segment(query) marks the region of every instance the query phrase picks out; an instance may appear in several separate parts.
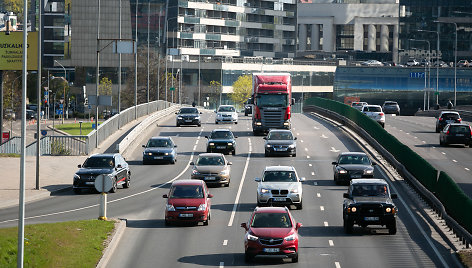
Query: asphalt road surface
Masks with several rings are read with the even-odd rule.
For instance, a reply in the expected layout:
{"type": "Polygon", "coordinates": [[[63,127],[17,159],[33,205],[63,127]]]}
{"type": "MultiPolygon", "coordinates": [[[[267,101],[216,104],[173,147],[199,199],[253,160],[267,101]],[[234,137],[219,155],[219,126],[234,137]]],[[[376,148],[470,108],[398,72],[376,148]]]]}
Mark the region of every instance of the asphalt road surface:
{"type": "MultiPolygon", "coordinates": [[[[450,250],[423,218],[419,217],[415,206],[401,186],[403,182],[389,180],[380,166],[376,166],[375,176],[389,181],[394,192],[399,193],[399,199],[395,200],[399,213],[397,224],[398,231],[396,235],[389,235],[386,229],[355,227],[352,235],[345,234],[342,225],[342,196],[348,187],[334,185],[331,163],[341,151],[362,151],[361,147],[337,127],[317,118],[299,114],[293,116],[293,131],[297,138],[297,157],[264,157],[263,139],[252,135],[250,117],[241,116],[238,125],[214,125],[214,113],[206,112],[202,115],[202,127],[175,127],[175,118],[170,118],[154,130],[151,135],[142,138],[142,145],[151,136],[171,136],[178,146],[178,162],[174,165],[141,165],[142,148],[138,146],[127,160],[131,166],[132,178],[131,189],[118,189],[117,193],[108,195],[108,217],[127,219],[127,228],[107,267],[238,267],[266,265],[274,266],[311,267],[455,267],[456,263],[451,256],[450,250]],[[300,177],[306,177],[303,187],[304,206],[302,210],[292,210],[292,215],[304,225],[300,230],[299,263],[289,264],[283,261],[264,260],[249,264],[244,263],[244,230],[239,224],[247,221],[256,204],[256,183],[253,178],[260,176],[264,167],[270,165],[294,165],[300,177]],[[228,155],[227,159],[232,162],[231,186],[210,188],[212,195],[212,217],[208,226],[164,226],[165,200],[162,195],[167,193],[171,180],[190,178],[191,168],[189,164],[200,152],[205,152],[206,141],[204,137],[214,128],[230,128],[237,137],[236,156],[228,155]]],[[[52,198],[28,204],[26,208],[26,224],[97,218],[99,195],[95,193],[73,194],[72,190],[57,194],[52,198]]],[[[17,208],[0,209],[0,227],[17,225],[17,208]]]]}

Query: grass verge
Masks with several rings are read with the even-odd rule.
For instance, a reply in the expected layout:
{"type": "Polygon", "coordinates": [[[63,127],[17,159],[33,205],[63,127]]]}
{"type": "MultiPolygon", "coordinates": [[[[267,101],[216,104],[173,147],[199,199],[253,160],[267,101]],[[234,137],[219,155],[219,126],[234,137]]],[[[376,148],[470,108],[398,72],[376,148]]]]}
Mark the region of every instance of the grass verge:
{"type": "Polygon", "coordinates": [[[462,263],[464,266],[465,267],[472,267],[472,250],[462,250],[458,252],[459,258],[462,263]]]}
{"type": "MultiPolygon", "coordinates": [[[[114,229],[115,221],[87,220],[77,221],[43,224],[25,225],[25,231],[24,260],[24,267],[95,267],[101,257],[109,237],[112,233],[114,229]]],[[[17,259],[18,228],[6,228],[0,229],[0,267],[16,267],[17,259]]]]}
{"type": "MultiPolygon", "coordinates": [[[[69,134],[70,135],[87,135],[93,130],[91,125],[96,123],[88,122],[83,122],[81,128],[79,123],[59,124],[55,124],[55,128],[65,132],[69,134]]],[[[99,122],[99,126],[101,123],[103,122],[99,122]]]]}
{"type": "Polygon", "coordinates": [[[8,153],[9,154],[5,153],[0,153],[0,157],[18,157],[22,156],[20,154],[8,153]]]}

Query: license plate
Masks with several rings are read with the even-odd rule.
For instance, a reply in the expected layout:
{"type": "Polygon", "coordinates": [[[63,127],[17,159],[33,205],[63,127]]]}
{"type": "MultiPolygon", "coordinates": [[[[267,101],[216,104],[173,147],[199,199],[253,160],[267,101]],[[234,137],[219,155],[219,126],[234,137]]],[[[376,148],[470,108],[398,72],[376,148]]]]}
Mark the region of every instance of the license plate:
{"type": "Polygon", "coordinates": [[[286,201],[286,198],[273,198],[273,201],[280,202],[286,201]]]}
{"type": "Polygon", "coordinates": [[[451,124],[449,123],[453,123],[456,121],[452,120],[446,120],[446,123],[451,124]]]}
{"type": "Polygon", "coordinates": [[[456,134],[456,136],[460,136],[461,137],[465,135],[463,134],[456,134]]]}
{"type": "Polygon", "coordinates": [[[271,253],[275,253],[280,251],[280,249],[278,248],[264,248],[264,252],[271,253]]]}
{"type": "Polygon", "coordinates": [[[274,148],[276,152],[277,151],[287,151],[287,148],[274,148]]]}
{"type": "Polygon", "coordinates": [[[215,148],[220,149],[226,149],[226,146],[218,146],[215,148]]]}
{"type": "Polygon", "coordinates": [[[158,159],[163,159],[163,157],[161,156],[157,156],[153,158],[157,160],[158,159]]]}
{"type": "Polygon", "coordinates": [[[185,122],[189,123],[193,121],[191,120],[185,120],[185,122]]]}
{"type": "Polygon", "coordinates": [[[189,218],[193,217],[193,214],[189,213],[182,213],[184,214],[179,214],[179,217],[185,218],[189,218]]]}
{"type": "Polygon", "coordinates": [[[379,219],[379,217],[365,217],[364,220],[367,221],[378,221],[379,219]]]}
{"type": "Polygon", "coordinates": [[[216,180],[216,178],[214,177],[205,177],[204,180],[216,180]]]}
{"type": "Polygon", "coordinates": [[[94,185],[94,182],[85,182],[86,185],[94,185]]]}
{"type": "Polygon", "coordinates": [[[361,175],[351,175],[351,178],[361,178],[361,175]]]}

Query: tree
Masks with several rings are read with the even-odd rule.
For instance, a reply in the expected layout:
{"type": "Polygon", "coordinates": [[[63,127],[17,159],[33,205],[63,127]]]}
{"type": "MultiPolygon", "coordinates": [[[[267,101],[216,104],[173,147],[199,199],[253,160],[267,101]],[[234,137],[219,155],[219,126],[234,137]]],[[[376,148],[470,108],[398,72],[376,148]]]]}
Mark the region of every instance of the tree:
{"type": "Polygon", "coordinates": [[[220,82],[212,80],[211,82],[210,80],[209,92],[207,92],[209,98],[210,108],[212,105],[210,104],[215,104],[216,108],[218,103],[221,105],[219,98],[221,93],[222,93],[222,87],[220,82]]]}
{"type": "Polygon", "coordinates": [[[245,75],[243,76],[239,76],[237,80],[234,82],[233,87],[233,92],[230,96],[233,101],[237,104],[242,105],[246,102],[251,95],[252,89],[252,79],[251,75],[245,75]]]}
{"type": "MultiPolygon", "coordinates": [[[[3,3],[4,8],[8,11],[10,11],[17,15],[18,21],[22,21],[23,19],[23,0],[4,0],[3,3]]],[[[28,1],[28,8],[29,10],[31,6],[31,2],[29,1],[28,1]]]]}
{"type": "Polygon", "coordinates": [[[101,78],[99,86],[99,95],[111,95],[112,93],[112,82],[108,77],[105,77],[101,78]]]}

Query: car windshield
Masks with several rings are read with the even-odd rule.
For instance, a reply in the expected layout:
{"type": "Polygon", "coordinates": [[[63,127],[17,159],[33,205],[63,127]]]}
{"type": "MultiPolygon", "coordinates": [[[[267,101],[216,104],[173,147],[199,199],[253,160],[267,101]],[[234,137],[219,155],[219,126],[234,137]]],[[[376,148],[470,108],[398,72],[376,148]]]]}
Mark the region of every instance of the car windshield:
{"type": "Polygon", "coordinates": [[[277,132],[270,132],[268,135],[267,139],[270,140],[293,140],[293,138],[292,133],[288,132],[281,132],[275,131],[277,132]]]}
{"type": "Polygon", "coordinates": [[[379,196],[384,197],[388,195],[387,186],[383,184],[358,184],[352,186],[352,196],[379,196]]]}
{"type": "Polygon", "coordinates": [[[198,112],[199,111],[195,108],[181,108],[179,112],[181,114],[197,114],[198,112]]]}
{"type": "Polygon", "coordinates": [[[170,193],[170,198],[202,198],[204,197],[202,185],[178,185],[172,187],[170,193]]]}
{"type": "Polygon", "coordinates": [[[149,140],[147,146],[145,147],[172,147],[172,142],[170,140],[166,139],[153,139],[149,140]]]}
{"type": "Polygon", "coordinates": [[[338,164],[342,165],[343,164],[353,164],[370,165],[370,161],[368,157],[367,156],[357,155],[343,155],[342,157],[341,155],[338,161],[338,164]]]}
{"type": "Polygon", "coordinates": [[[470,133],[471,130],[470,130],[469,126],[450,126],[449,128],[449,132],[452,134],[463,134],[470,133]]]}
{"type": "Polygon", "coordinates": [[[84,168],[112,168],[115,166],[113,157],[91,157],[87,159],[86,160],[83,165],[84,168]]]}
{"type": "Polygon", "coordinates": [[[395,102],[387,102],[383,104],[386,106],[395,106],[398,104],[395,102]]]}
{"type": "Polygon", "coordinates": [[[225,163],[223,157],[219,156],[203,156],[199,157],[196,163],[196,165],[205,166],[211,166],[224,165],[225,163]]]}
{"type": "Polygon", "coordinates": [[[263,182],[296,182],[297,178],[295,172],[291,171],[266,171],[262,179],[263,182]]]}
{"type": "Polygon", "coordinates": [[[286,94],[268,95],[270,94],[260,94],[262,95],[257,95],[256,100],[256,105],[259,107],[286,107],[288,102],[288,95],[286,94]]]}
{"type": "Polygon", "coordinates": [[[444,120],[454,120],[459,118],[459,115],[454,113],[447,113],[449,114],[443,114],[442,117],[444,120]]]}
{"type": "Polygon", "coordinates": [[[210,138],[213,139],[232,139],[233,137],[232,133],[228,131],[214,131],[213,133],[212,131],[210,138]]]}
{"type": "Polygon", "coordinates": [[[373,112],[381,112],[381,108],[376,106],[366,106],[368,107],[364,107],[364,111],[373,112]]]}
{"type": "Polygon", "coordinates": [[[254,216],[251,226],[251,227],[256,228],[291,228],[292,226],[288,213],[256,213],[254,216]]]}
{"type": "Polygon", "coordinates": [[[221,106],[220,108],[219,106],[218,112],[235,112],[235,108],[232,106],[221,106]]]}

